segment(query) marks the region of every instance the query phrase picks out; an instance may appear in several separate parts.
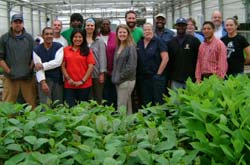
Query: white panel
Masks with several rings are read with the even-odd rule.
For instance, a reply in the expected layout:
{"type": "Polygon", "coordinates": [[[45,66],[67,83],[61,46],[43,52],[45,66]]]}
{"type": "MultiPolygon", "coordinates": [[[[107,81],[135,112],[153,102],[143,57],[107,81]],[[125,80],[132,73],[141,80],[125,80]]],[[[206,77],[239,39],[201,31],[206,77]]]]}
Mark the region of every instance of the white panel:
{"type": "Polygon", "coordinates": [[[7,7],[7,3],[5,2],[1,2],[0,0],[0,11],[1,9],[0,16],[0,22],[2,26],[0,26],[0,36],[8,31],[9,26],[8,23],[8,17],[7,13],[8,13],[7,7]]]}
{"type": "Polygon", "coordinates": [[[228,0],[223,2],[225,3],[224,6],[224,19],[231,17],[232,17],[237,14],[238,18],[239,23],[241,23],[245,22],[246,18],[245,17],[245,7],[242,2],[243,1],[235,0],[228,0]]]}
{"type": "Polygon", "coordinates": [[[32,9],[28,8],[23,7],[23,11],[24,25],[25,28],[28,33],[32,34],[32,29],[31,14],[31,10],[32,9]]]}

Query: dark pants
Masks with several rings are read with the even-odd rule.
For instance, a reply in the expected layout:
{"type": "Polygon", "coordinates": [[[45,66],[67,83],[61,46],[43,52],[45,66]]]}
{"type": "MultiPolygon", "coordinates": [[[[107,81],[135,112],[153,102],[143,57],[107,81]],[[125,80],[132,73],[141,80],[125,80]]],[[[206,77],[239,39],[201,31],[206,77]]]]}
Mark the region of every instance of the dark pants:
{"type": "Polygon", "coordinates": [[[89,88],[74,89],[68,88],[64,88],[64,94],[65,100],[69,107],[71,107],[75,105],[81,101],[88,101],[89,96],[90,92],[90,88],[91,90],[90,86],[89,88]]]}
{"type": "Polygon", "coordinates": [[[166,88],[165,86],[166,82],[166,78],[163,76],[162,76],[157,80],[153,78],[139,78],[139,80],[140,96],[142,103],[142,105],[145,105],[151,102],[153,106],[154,105],[159,104],[163,104],[163,95],[165,92],[166,88]]]}
{"type": "Polygon", "coordinates": [[[117,105],[117,97],[116,88],[114,84],[113,84],[111,80],[111,76],[110,75],[106,75],[105,80],[104,88],[103,93],[103,99],[107,101],[103,104],[105,105],[109,105],[107,106],[113,105],[116,109],[117,105]]]}

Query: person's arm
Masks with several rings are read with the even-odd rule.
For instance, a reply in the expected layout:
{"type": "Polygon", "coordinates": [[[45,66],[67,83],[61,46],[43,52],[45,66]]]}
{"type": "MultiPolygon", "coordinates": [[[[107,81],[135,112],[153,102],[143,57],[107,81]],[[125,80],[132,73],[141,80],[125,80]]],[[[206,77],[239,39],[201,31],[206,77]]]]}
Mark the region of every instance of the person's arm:
{"type": "Polygon", "coordinates": [[[73,86],[76,84],[74,82],[68,74],[66,69],[66,65],[65,61],[63,61],[61,67],[62,71],[65,81],[68,81],[69,84],[73,86]]]}
{"type": "Polygon", "coordinates": [[[4,72],[9,73],[10,73],[11,70],[4,60],[0,60],[0,67],[3,68],[4,72]]]}
{"type": "Polygon", "coordinates": [[[89,78],[91,76],[94,69],[94,65],[92,64],[88,64],[88,68],[86,73],[83,78],[79,81],[78,81],[74,84],[77,86],[79,86],[85,83],[89,78]]]}
{"type": "Polygon", "coordinates": [[[164,51],[160,53],[161,58],[161,60],[162,58],[161,63],[158,69],[157,74],[158,75],[162,75],[162,74],[166,67],[169,59],[168,52],[164,51]]]}
{"type": "Polygon", "coordinates": [[[201,67],[201,53],[202,55],[201,50],[199,50],[198,54],[196,67],[195,74],[196,82],[199,83],[201,82],[201,69],[200,71],[201,67]]]}
{"type": "Polygon", "coordinates": [[[104,83],[104,76],[105,78],[104,74],[107,70],[107,62],[106,51],[106,47],[104,42],[101,38],[99,41],[99,54],[100,52],[99,57],[100,68],[99,79],[99,83],[104,83]]]}
{"type": "Polygon", "coordinates": [[[44,70],[39,67],[37,67],[37,64],[41,64],[42,63],[41,58],[37,55],[35,51],[33,51],[33,62],[35,65],[36,74],[37,82],[39,82],[40,84],[41,81],[47,79],[45,78],[45,74],[44,70]]]}
{"type": "MultiPolygon", "coordinates": [[[[58,67],[61,66],[63,58],[63,47],[61,47],[61,48],[57,50],[55,57],[55,59],[48,62],[42,63],[42,67],[44,71],[53,69],[58,67]]],[[[37,65],[36,63],[35,65],[37,65]]]]}
{"type": "Polygon", "coordinates": [[[5,47],[5,43],[3,38],[5,37],[1,36],[0,41],[0,67],[5,71],[3,72],[10,73],[11,68],[9,67],[5,61],[6,52],[5,47]]]}
{"type": "Polygon", "coordinates": [[[244,50],[245,54],[246,52],[245,64],[250,64],[250,46],[247,46],[244,50]]]}
{"type": "Polygon", "coordinates": [[[221,77],[223,80],[227,72],[228,67],[227,60],[227,49],[225,45],[224,44],[223,42],[220,46],[220,48],[218,56],[218,65],[217,76],[221,77]]]}

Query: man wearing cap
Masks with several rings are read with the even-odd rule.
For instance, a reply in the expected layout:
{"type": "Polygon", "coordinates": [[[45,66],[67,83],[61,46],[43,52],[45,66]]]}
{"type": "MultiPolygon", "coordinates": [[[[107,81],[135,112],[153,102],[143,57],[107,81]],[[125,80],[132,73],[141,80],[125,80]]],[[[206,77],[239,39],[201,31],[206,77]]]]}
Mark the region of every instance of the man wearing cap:
{"type": "Polygon", "coordinates": [[[32,36],[26,32],[23,26],[23,16],[20,14],[16,14],[12,16],[11,23],[11,27],[9,31],[1,36],[0,41],[0,67],[2,67],[4,71],[4,75],[3,84],[4,87],[3,92],[3,101],[11,102],[16,103],[19,93],[21,93],[24,100],[34,108],[36,105],[36,86],[35,80],[33,74],[33,70],[32,53],[35,43],[32,36]]]}
{"type": "Polygon", "coordinates": [[[172,89],[179,88],[183,88],[187,87],[185,81],[189,78],[191,78],[195,83],[195,72],[196,64],[198,53],[200,42],[198,39],[191,35],[187,34],[186,33],[187,23],[186,19],[182,18],[178,18],[175,25],[177,30],[177,36],[170,40],[168,44],[170,74],[171,83],[171,87],[172,89]]]}
{"type": "Polygon", "coordinates": [[[167,44],[174,36],[174,32],[167,28],[165,28],[166,20],[166,18],[164,14],[162,13],[160,13],[156,15],[155,18],[155,35],[160,38],[164,40],[163,41],[167,44]]]}
{"type": "Polygon", "coordinates": [[[74,28],[82,28],[83,26],[83,18],[81,14],[79,13],[73,13],[70,18],[70,28],[62,32],[62,36],[67,40],[69,46],[70,45],[72,44],[71,41],[70,36],[71,38],[71,34],[74,28]]]}

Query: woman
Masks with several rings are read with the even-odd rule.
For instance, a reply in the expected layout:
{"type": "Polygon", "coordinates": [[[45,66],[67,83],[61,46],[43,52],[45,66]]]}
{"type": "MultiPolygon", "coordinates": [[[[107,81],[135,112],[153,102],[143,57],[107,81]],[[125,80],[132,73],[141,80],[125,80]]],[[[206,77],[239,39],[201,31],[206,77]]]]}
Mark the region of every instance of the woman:
{"type": "Polygon", "coordinates": [[[91,75],[93,71],[95,62],[94,56],[90,48],[88,47],[86,39],[86,34],[80,29],[74,29],[71,35],[71,39],[72,45],[64,48],[64,57],[62,65],[62,71],[65,79],[64,84],[64,88],[65,100],[69,107],[75,106],[77,102],[82,101],[87,101],[88,99],[92,83],[91,75]]]}
{"type": "Polygon", "coordinates": [[[135,45],[128,26],[123,24],[122,24],[117,27],[116,32],[116,37],[117,47],[115,51],[114,62],[114,64],[112,74],[112,82],[116,85],[117,95],[117,103],[118,107],[124,106],[127,108],[127,112],[128,114],[132,114],[131,94],[134,88],[136,75],[137,59],[137,55],[135,45]]]}
{"type": "Polygon", "coordinates": [[[85,26],[87,41],[88,45],[93,51],[96,62],[92,76],[93,84],[91,92],[91,98],[95,100],[99,104],[103,103],[102,102],[103,95],[104,81],[104,75],[107,70],[106,50],[105,44],[104,41],[97,36],[97,30],[95,26],[95,22],[94,19],[90,18],[86,20],[85,26]]]}
{"type": "Polygon", "coordinates": [[[238,24],[237,20],[233,18],[227,18],[225,22],[225,26],[227,33],[227,35],[222,38],[221,39],[226,46],[227,48],[227,56],[228,68],[227,75],[232,75],[237,76],[235,75],[240,74],[244,73],[244,63],[249,63],[250,47],[248,42],[245,37],[244,37],[237,33],[238,24]],[[244,57],[244,51],[246,54],[246,60],[244,57]]]}

